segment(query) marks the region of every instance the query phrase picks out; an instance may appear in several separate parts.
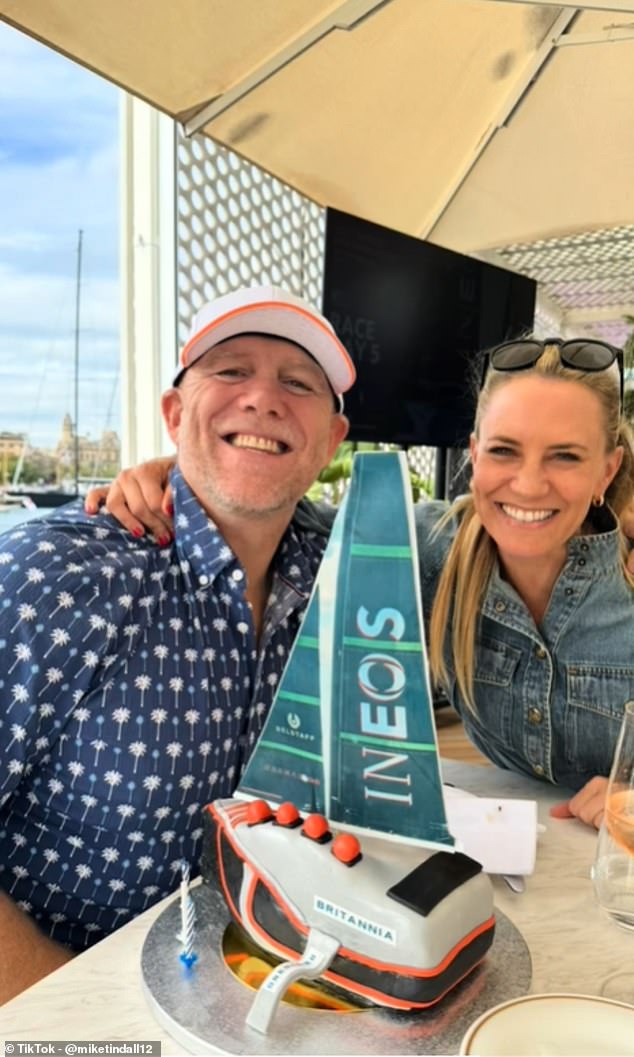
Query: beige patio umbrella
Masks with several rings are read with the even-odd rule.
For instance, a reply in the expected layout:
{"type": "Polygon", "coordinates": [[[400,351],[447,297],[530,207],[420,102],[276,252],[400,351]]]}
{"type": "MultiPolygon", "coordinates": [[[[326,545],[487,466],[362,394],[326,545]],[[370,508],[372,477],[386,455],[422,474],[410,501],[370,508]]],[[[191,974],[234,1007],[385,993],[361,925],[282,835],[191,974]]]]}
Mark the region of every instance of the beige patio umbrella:
{"type": "MultiPolygon", "coordinates": [[[[178,0],[0,0],[1,17],[182,121],[189,132],[202,131],[319,202],[467,253],[634,224],[634,0],[598,0],[579,4],[503,0],[178,0]]],[[[629,288],[614,296],[632,312],[634,297],[629,288]]]]}
{"type": "Polygon", "coordinates": [[[318,201],[413,234],[432,235],[445,244],[468,250],[579,230],[623,224],[634,221],[634,0],[579,4],[528,3],[487,0],[178,0],[0,0],[1,17],[184,122],[188,130],[201,130],[318,201]]]}

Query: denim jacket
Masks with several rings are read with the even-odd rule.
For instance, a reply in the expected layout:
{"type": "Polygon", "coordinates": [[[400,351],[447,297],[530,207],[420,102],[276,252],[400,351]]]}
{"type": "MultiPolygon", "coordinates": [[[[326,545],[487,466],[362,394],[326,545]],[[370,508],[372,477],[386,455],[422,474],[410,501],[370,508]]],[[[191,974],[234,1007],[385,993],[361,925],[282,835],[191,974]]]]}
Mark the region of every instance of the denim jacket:
{"type": "MultiPolygon", "coordinates": [[[[578,790],[593,776],[609,774],[625,702],[634,699],[634,592],[624,579],[619,562],[618,534],[612,514],[602,509],[596,534],[573,537],[569,544],[567,561],[555,584],[544,620],[537,626],[520,596],[495,567],[485,594],[477,635],[474,692],[477,715],[472,714],[458,690],[450,656],[446,650],[449,678],[447,696],[461,716],[471,740],[493,763],[578,790]]],[[[416,516],[424,612],[428,623],[440,572],[457,525],[450,525],[431,542],[428,534],[446,508],[444,503],[432,502],[416,506],[416,516]]]]}

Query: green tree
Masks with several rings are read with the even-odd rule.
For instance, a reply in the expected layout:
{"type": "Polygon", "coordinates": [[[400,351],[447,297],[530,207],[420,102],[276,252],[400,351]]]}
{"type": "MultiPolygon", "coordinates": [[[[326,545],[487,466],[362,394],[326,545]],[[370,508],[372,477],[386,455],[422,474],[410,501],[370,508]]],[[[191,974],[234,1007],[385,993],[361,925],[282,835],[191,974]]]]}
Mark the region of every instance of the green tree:
{"type": "MultiPolygon", "coordinates": [[[[344,441],[337,449],[333,458],[320,474],[317,480],[308,493],[308,498],[316,502],[326,498],[335,505],[339,504],[344,494],[351,475],[353,457],[356,452],[384,450],[388,449],[399,450],[397,445],[382,445],[366,442],[356,442],[344,441]]],[[[432,495],[432,487],[431,482],[420,477],[411,467],[409,471],[413,498],[415,502],[419,500],[422,494],[432,495]]]]}

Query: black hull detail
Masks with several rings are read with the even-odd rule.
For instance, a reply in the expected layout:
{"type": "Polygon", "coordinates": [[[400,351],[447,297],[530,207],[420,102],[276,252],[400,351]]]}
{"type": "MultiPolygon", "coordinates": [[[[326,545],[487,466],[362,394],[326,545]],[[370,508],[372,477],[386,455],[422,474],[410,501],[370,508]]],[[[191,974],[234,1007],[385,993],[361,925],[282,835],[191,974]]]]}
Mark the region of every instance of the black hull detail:
{"type": "Polygon", "coordinates": [[[19,498],[23,497],[31,500],[37,508],[55,508],[74,501],[78,496],[55,490],[47,491],[26,490],[10,491],[9,489],[8,494],[14,497],[19,498]]]}

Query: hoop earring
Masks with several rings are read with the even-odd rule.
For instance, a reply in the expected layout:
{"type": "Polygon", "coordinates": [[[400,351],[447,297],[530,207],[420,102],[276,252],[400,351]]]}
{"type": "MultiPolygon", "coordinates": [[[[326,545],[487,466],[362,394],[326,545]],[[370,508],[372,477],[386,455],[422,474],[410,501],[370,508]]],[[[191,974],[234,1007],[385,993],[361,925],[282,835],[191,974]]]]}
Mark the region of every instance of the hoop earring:
{"type": "Polygon", "coordinates": [[[592,507],[599,508],[603,506],[605,501],[605,498],[603,494],[596,497],[593,497],[592,502],[592,507]]]}

